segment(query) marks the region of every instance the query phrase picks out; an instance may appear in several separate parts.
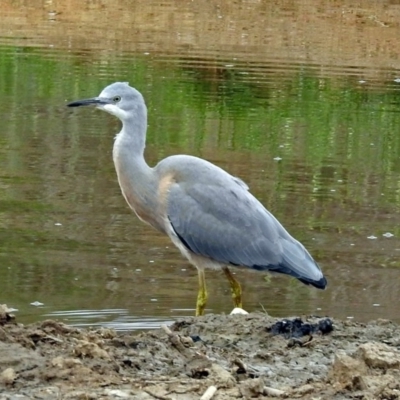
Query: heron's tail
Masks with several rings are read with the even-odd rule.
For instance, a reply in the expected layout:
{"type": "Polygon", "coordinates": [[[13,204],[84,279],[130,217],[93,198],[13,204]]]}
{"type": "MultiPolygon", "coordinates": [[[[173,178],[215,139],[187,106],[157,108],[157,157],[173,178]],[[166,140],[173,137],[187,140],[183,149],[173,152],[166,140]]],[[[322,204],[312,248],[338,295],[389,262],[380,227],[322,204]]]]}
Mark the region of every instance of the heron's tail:
{"type": "Polygon", "coordinates": [[[327,281],[318,265],[302,244],[293,238],[288,239],[283,239],[283,252],[282,259],[280,266],[285,273],[295,277],[303,283],[309,285],[311,285],[319,289],[324,289],[327,285],[327,281]]]}
{"type": "Polygon", "coordinates": [[[325,277],[323,275],[322,278],[319,280],[318,281],[306,279],[304,278],[296,278],[300,281],[305,284],[314,286],[315,287],[319,289],[325,289],[327,285],[327,281],[325,277]]]}

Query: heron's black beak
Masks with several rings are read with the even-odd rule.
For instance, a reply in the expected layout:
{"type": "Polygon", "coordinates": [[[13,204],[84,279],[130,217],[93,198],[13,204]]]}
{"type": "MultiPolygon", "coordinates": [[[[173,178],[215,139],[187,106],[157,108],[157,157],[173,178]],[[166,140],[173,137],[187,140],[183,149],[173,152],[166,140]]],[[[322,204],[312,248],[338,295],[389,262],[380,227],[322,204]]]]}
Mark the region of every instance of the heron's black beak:
{"type": "Polygon", "coordinates": [[[93,105],[97,106],[109,104],[111,103],[111,100],[103,97],[96,97],[92,98],[74,101],[67,104],[68,107],[73,107],[86,106],[93,105]]]}

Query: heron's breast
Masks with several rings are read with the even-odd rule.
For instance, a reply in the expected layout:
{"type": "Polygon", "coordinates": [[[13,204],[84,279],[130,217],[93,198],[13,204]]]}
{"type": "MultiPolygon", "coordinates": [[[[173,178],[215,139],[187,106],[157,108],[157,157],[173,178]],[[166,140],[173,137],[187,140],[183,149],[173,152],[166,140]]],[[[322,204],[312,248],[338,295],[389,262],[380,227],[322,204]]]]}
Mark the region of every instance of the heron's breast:
{"type": "Polygon", "coordinates": [[[122,193],[126,201],[129,206],[135,213],[138,217],[141,220],[152,225],[152,216],[145,202],[136,194],[134,190],[132,190],[125,185],[124,186],[124,181],[123,177],[118,177],[122,193]]]}
{"type": "Polygon", "coordinates": [[[163,219],[158,210],[157,188],[150,184],[143,184],[137,175],[135,180],[129,175],[117,168],[118,181],[123,195],[130,208],[132,209],[140,220],[147,223],[160,231],[165,232],[163,219]]]}

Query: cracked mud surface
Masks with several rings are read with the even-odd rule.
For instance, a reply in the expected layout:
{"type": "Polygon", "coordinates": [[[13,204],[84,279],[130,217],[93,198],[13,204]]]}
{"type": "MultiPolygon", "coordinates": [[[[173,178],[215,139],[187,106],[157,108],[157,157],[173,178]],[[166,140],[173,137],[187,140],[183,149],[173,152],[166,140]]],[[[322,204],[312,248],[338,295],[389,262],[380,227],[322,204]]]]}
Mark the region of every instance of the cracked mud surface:
{"type": "MultiPolygon", "coordinates": [[[[167,328],[145,332],[117,333],[110,329],[82,330],[51,320],[25,326],[12,320],[3,313],[0,317],[0,400],[31,399],[200,399],[208,389],[212,399],[287,398],[318,399],[400,399],[400,327],[387,320],[374,321],[367,324],[333,320],[334,331],[326,335],[305,336],[299,339],[288,339],[280,335],[272,336],[268,329],[279,320],[260,313],[245,315],[208,315],[204,317],[180,319],[167,328]]],[[[306,318],[307,322],[318,322],[318,318],[306,318]]]]}

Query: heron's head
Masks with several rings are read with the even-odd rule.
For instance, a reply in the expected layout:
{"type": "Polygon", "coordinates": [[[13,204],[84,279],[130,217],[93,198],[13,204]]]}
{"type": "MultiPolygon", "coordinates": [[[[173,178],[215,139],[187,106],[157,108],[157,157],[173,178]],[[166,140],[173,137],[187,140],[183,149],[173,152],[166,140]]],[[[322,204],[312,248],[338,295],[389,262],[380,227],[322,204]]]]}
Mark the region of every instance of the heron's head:
{"type": "Polygon", "coordinates": [[[122,121],[126,120],[141,111],[145,110],[145,105],[143,97],[140,92],[133,88],[126,82],[117,82],[108,86],[102,91],[98,97],[96,97],[75,101],[67,104],[67,106],[72,107],[86,106],[91,105],[96,107],[118,117],[122,121]]]}

